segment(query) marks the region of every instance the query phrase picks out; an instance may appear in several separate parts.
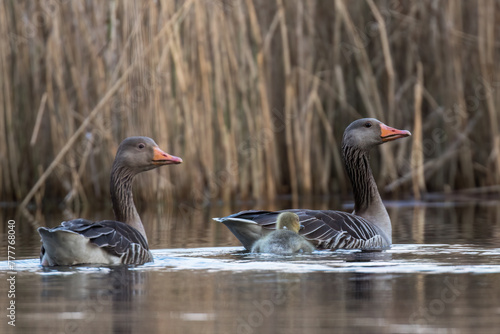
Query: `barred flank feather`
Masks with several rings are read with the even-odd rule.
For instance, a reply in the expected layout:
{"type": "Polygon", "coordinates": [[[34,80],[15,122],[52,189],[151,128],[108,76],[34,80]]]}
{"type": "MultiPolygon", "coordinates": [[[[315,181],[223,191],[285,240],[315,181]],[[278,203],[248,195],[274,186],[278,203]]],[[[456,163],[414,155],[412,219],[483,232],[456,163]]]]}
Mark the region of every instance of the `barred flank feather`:
{"type": "MultiPolygon", "coordinates": [[[[339,211],[327,210],[309,210],[291,209],[293,210],[271,211],[259,211],[253,210],[240,212],[224,218],[216,218],[216,220],[227,225],[232,225],[236,222],[240,223],[244,220],[250,221],[260,226],[262,230],[261,235],[250,241],[243,243],[244,247],[249,250],[252,248],[253,243],[261,236],[265,235],[271,231],[275,230],[276,219],[281,212],[294,212],[299,216],[300,224],[304,227],[298,233],[311,242],[319,249],[354,249],[377,250],[389,248],[391,243],[380,229],[363,218],[355,215],[339,211]]],[[[232,229],[232,231],[240,241],[244,232],[239,229],[232,229]]]]}
{"type": "MultiPolygon", "coordinates": [[[[50,229],[44,227],[38,228],[42,237],[42,241],[44,241],[44,234],[49,233],[74,233],[86,238],[90,244],[94,245],[100,248],[111,256],[118,258],[107,264],[112,264],[117,261],[123,264],[142,264],[154,261],[145,238],[135,229],[121,222],[108,220],[106,221],[94,222],[83,219],[76,219],[71,221],[66,221],[57,227],[50,229]]],[[[40,259],[42,260],[46,252],[44,244],[41,247],[40,259]]],[[[64,248],[65,244],[60,244],[59,247],[64,248]]],[[[65,265],[78,264],[76,263],[68,263],[65,265]]]]}

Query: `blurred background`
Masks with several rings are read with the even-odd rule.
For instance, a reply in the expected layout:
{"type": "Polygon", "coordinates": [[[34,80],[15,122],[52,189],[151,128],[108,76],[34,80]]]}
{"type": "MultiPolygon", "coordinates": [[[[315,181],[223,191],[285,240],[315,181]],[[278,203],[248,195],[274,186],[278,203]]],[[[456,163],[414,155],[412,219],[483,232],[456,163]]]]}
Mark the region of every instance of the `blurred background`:
{"type": "MultiPolygon", "coordinates": [[[[386,333],[497,333],[500,325],[499,247],[500,241],[500,0],[400,0],[104,0],[5,0],[0,3],[0,263],[15,255],[18,272],[17,291],[18,332],[104,331],[133,332],[137,328],[151,332],[204,333],[241,332],[241,319],[249,319],[275,292],[285,291],[286,304],[276,305],[251,332],[323,333],[330,328],[340,328],[339,332],[386,333]],[[293,260],[266,267],[259,260],[238,250],[205,249],[209,247],[242,246],[226,227],[210,219],[246,209],[286,209],[292,207],[353,211],[351,190],[340,156],[340,144],[345,127],[360,117],[374,117],[395,128],[411,130],[413,136],[383,145],[372,152],[371,166],[392,220],[394,248],[389,252],[367,254],[327,252],[306,259],[298,272],[279,269],[281,265],[302,264],[293,260]],[[135,134],[152,137],[164,151],[183,158],[183,163],[139,175],[134,186],[134,197],[145,226],[150,248],[155,251],[155,267],[42,270],[38,264],[40,237],[34,228],[41,225],[56,226],[63,220],[83,217],[93,220],[112,219],[109,185],[110,168],[120,141],[135,134]],[[15,231],[15,254],[9,247],[8,220],[15,231]],[[184,251],[193,268],[175,260],[184,251]],[[322,272],[317,266],[341,266],[345,269],[322,272]],[[224,269],[218,271],[206,266],[220,260],[224,269]],[[255,270],[241,271],[239,265],[256,264],[255,270]],[[201,246],[203,253],[188,253],[201,246]]],[[[0,271],[0,290],[6,292],[9,274],[5,269],[0,271]]],[[[0,293],[0,305],[8,305],[8,293],[0,293]]],[[[8,323],[1,322],[0,332],[7,332],[8,323]]]]}
{"type": "Polygon", "coordinates": [[[284,194],[294,199],[351,192],[343,169],[339,148],[343,131],[350,122],[360,117],[374,117],[393,127],[410,130],[414,136],[383,146],[372,158],[372,166],[382,195],[419,198],[427,193],[497,193],[500,189],[500,135],[499,131],[500,75],[500,1],[322,1],[249,0],[245,1],[78,1],[56,0],[51,1],[3,1],[0,5],[0,106],[0,195],[4,208],[23,202],[38,219],[56,206],[77,212],[109,201],[109,172],[118,144],[129,135],[152,136],[163,150],[183,158],[184,164],[140,175],[135,188],[137,202],[186,202],[186,208],[214,201],[272,200],[284,194]]]}

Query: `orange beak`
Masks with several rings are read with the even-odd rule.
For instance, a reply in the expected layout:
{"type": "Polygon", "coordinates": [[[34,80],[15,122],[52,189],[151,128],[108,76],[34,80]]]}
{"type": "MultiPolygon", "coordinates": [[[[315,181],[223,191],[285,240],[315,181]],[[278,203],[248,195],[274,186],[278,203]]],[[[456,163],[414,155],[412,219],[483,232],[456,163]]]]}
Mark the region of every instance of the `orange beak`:
{"type": "Polygon", "coordinates": [[[178,164],[182,163],[182,159],[164,152],[158,147],[154,147],[154,151],[153,164],[157,165],[161,165],[178,164]]]}
{"type": "Polygon", "coordinates": [[[394,140],[405,137],[411,136],[411,133],[407,130],[399,130],[388,126],[382,123],[380,124],[381,132],[381,138],[383,142],[386,142],[394,140]]]}

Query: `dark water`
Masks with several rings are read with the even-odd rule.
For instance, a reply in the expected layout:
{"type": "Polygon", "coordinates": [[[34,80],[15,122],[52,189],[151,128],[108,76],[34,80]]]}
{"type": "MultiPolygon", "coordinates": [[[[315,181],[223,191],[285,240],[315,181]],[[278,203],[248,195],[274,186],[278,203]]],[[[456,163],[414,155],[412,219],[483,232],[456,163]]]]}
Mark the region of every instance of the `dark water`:
{"type": "MultiPolygon", "coordinates": [[[[312,254],[283,257],[245,253],[225,226],[209,220],[213,216],[221,216],[240,209],[215,206],[190,210],[180,207],[147,211],[143,216],[155,258],[154,263],[136,267],[81,267],[42,269],[38,263],[39,239],[29,226],[16,226],[15,275],[8,273],[7,250],[7,224],[5,224],[0,244],[0,332],[45,333],[333,333],[497,333],[500,326],[500,201],[475,201],[447,202],[440,200],[431,203],[387,202],[394,227],[392,250],[380,253],[364,253],[356,251],[316,252],[312,254]],[[11,300],[15,300],[16,328],[8,325],[7,308],[11,300]],[[10,276],[15,276],[15,298],[8,297],[10,276]]],[[[334,204],[314,202],[300,205],[313,208],[340,207],[334,204]]],[[[93,213],[85,217],[108,218],[108,213],[93,213]]],[[[61,217],[48,217],[48,225],[55,225],[61,217]]],[[[287,204],[276,204],[268,209],[288,208],[287,204]]],[[[11,218],[3,214],[3,221],[11,218]]]]}

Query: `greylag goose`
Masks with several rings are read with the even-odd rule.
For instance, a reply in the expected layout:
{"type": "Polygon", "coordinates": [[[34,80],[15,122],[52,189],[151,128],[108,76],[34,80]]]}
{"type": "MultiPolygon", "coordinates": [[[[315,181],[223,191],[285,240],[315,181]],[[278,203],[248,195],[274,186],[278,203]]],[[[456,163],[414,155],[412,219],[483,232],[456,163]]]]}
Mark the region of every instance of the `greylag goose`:
{"type": "Polygon", "coordinates": [[[42,240],[40,259],[42,266],[89,264],[133,264],[138,265],[154,261],[149,248],[145,231],[133,200],[132,189],[132,183],[135,176],[139,173],[166,165],[182,163],[182,159],[163,152],[151,138],[145,137],[129,137],[120,144],[112,167],[110,181],[110,192],[116,221],[108,220],[93,222],[83,219],[77,219],[65,222],[54,228],[39,227],[38,231],[42,240]]]}
{"type": "MultiPolygon", "coordinates": [[[[380,144],[412,135],[409,131],[394,129],[373,118],[367,118],[354,121],[345,130],[342,142],[342,154],[346,171],[352,185],[355,205],[353,213],[327,210],[309,210],[305,209],[283,210],[296,213],[304,227],[299,233],[310,241],[319,249],[346,249],[381,250],[389,248],[392,243],[392,230],[390,218],[382,201],[369,164],[369,150],[380,144]]],[[[260,211],[252,210],[240,212],[223,218],[213,218],[217,221],[224,223],[243,245],[247,250],[251,250],[255,241],[266,235],[276,228],[275,223],[278,216],[282,211],[260,211]]]]}
{"type": "Polygon", "coordinates": [[[251,251],[254,253],[263,253],[286,254],[302,252],[311,252],[315,250],[314,246],[302,236],[301,237],[298,233],[301,228],[298,215],[292,212],[282,212],[278,216],[276,224],[276,230],[268,234],[254,243],[251,251]]]}

